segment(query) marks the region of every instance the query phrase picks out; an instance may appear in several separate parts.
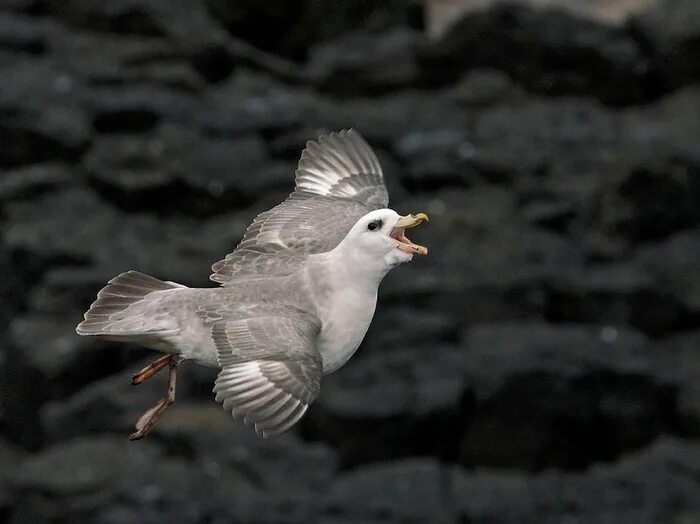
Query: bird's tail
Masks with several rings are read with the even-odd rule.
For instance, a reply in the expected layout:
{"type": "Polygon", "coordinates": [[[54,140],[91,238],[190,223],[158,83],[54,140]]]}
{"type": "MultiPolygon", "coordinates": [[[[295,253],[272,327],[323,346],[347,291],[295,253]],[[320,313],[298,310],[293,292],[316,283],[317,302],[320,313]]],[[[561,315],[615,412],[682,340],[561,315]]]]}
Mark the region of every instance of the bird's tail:
{"type": "Polygon", "coordinates": [[[160,319],[152,307],[159,302],[159,294],[151,297],[152,293],[187,287],[173,282],[166,282],[136,271],[128,271],[113,278],[99,292],[96,300],[85,314],[84,319],[76,328],[76,332],[80,335],[104,336],[117,339],[128,338],[141,335],[167,334],[171,327],[168,317],[160,319]]]}

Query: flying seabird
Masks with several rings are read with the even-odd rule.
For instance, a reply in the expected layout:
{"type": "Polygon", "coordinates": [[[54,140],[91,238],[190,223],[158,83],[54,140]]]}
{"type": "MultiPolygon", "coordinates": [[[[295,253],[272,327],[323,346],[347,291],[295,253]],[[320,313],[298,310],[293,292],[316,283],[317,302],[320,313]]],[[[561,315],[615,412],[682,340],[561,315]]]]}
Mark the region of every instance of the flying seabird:
{"type": "Polygon", "coordinates": [[[307,143],[296,170],[295,189],[284,202],[257,216],[234,251],[212,266],[211,280],[220,284],[218,288],[191,288],[169,281],[163,281],[136,271],[124,272],[108,282],[76,328],[78,334],[140,344],[166,354],[132,377],[132,384],[140,384],[165,367],[170,368],[167,394],[138,420],[132,441],[148,435],[164,411],[174,402],[177,367],[183,359],[220,369],[213,391],[217,401],[265,438],[288,430],[302,417],[319,392],[322,375],[334,371],[346,363],[362,342],[375,310],[378,286],[389,270],[412,259],[414,254],[427,254],[427,248],[413,243],[405,235],[405,231],[429,219],[424,212],[402,216],[388,208],[388,195],[380,164],[374,152],[357,131],[351,129],[325,135],[307,143]]]}

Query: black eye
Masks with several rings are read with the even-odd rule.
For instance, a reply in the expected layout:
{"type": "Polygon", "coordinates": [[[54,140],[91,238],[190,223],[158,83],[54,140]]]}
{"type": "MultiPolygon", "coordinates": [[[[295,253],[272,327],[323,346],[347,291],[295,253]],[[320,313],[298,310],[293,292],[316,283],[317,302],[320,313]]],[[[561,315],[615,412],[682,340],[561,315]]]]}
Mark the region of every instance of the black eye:
{"type": "Polygon", "coordinates": [[[382,224],[382,222],[381,220],[377,220],[368,224],[368,230],[373,231],[378,229],[381,228],[382,224]]]}

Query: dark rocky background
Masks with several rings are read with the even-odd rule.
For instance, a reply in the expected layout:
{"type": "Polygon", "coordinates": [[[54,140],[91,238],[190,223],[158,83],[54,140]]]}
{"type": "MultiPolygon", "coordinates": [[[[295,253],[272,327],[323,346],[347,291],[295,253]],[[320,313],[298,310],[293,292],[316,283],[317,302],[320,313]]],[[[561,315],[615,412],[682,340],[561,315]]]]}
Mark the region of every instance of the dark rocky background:
{"type": "Polygon", "coordinates": [[[700,17],[696,0],[663,1],[617,28],[557,13],[507,5],[467,16],[438,41],[423,37],[419,6],[402,2],[167,0],[3,0],[0,4],[0,293],[0,523],[31,523],[424,522],[505,523],[700,523],[700,17]],[[354,126],[380,154],[397,211],[428,211],[433,221],[413,234],[432,253],[391,273],[382,285],[380,306],[367,339],[349,366],[324,379],[322,393],[299,427],[283,437],[264,442],[236,423],[211,399],[213,371],[184,365],[178,401],[150,439],[132,444],[126,438],[139,414],[162,394],[164,376],[135,389],[129,375],[152,357],[142,349],[78,338],[73,329],[105,280],[131,268],[193,286],[208,286],[209,266],[234,247],[251,218],[290,192],[295,162],[305,142],[320,133],[354,126]]]}

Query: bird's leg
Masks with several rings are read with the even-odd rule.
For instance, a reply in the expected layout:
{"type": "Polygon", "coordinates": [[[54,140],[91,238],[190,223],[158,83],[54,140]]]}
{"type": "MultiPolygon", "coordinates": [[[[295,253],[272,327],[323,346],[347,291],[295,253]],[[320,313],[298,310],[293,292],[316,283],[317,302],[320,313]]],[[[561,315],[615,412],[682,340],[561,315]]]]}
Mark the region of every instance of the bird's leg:
{"type": "Polygon", "coordinates": [[[158,360],[138,374],[134,376],[134,381],[140,375],[145,372],[149,372],[144,379],[139,382],[131,382],[139,384],[146,380],[167,364],[169,367],[168,385],[166,395],[157,402],[153,407],[149,409],[140,417],[135,426],[136,431],[129,436],[129,440],[137,440],[145,437],[152,431],[156,423],[165,411],[174,403],[175,399],[177,371],[180,361],[180,357],[169,355],[158,360]],[[160,362],[165,359],[165,363],[160,362]]]}
{"type": "Polygon", "coordinates": [[[170,355],[166,355],[159,358],[151,364],[147,366],[137,373],[133,375],[131,383],[133,385],[137,385],[141,384],[155,375],[159,371],[169,364],[171,360],[172,356],[170,355]]]}

